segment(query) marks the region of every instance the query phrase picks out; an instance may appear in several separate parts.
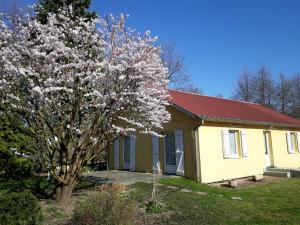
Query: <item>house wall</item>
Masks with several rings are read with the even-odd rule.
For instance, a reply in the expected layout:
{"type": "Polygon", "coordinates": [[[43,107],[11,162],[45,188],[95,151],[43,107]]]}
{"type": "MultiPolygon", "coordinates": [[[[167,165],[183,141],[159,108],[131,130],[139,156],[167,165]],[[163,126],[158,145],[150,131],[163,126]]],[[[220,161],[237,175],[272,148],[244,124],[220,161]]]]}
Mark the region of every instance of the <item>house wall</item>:
{"type": "MultiPolygon", "coordinates": [[[[185,113],[173,108],[174,107],[168,107],[167,109],[171,115],[171,121],[164,125],[164,129],[158,132],[163,134],[177,130],[183,130],[184,142],[184,157],[185,177],[192,179],[196,179],[196,163],[195,159],[194,136],[194,130],[196,127],[198,120],[189,116],[185,113]]],[[[137,134],[136,139],[136,171],[141,172],[152,172],[152,139],[151,135],[137,134]]],[[[165,165],[164,142],[164,138],[160,138],[159,144],[160,152],[160,159],[161,169],[164,174],[165,171],[165,165]]],[[[114,154],[113,143],[109,148],[109,169],[114,169],[114,154]]],[[[119,149],[120,155],[120,169],[123,169],[123,148],[124,138],[120,136],[120,145],[119,149]]]]}
{"type": "Polygon", "coordinates": [[[265,145],[263,133],[265,131],[270,131],[271,135],[272,146],[270,150],[271,161],[275,167],[300,167],[300,153],[288,154],[286,138],[286,131],[254,126],[244,125],[237,125],[217,123],[206,123],[206,124],[198,128],[200,157],[200,166],[201,182],[206,183],[251,176],[261,174],[263,174],[265,167],[265,145]],[[241,146],[239,146],[239,157],[236,159],[225,159],[223,155],[222,130],[224,129],[237,130],[245,130],[247,138],[248,157],[242,157],[241,152],[241,146]]]}
{"type": "Polygon", "coordinates": [[[228,129],[241,130],[241,127],[234,127],[222,126],[203,126],[199,127],[200,160],[200,166],[201,182],[208,183],[231,179],[245,177],[259,174],[263,174],[264,169],[265,155],[264,153],[265,149],[263,135],[263,131],[259,129],[243,128],[246,132],[248,148],[248,157],[241,157],[241,152],[239,147],[239,158],[235,159],[224,159],[223,152],[222,133],[222,129],[228,129]]]}
{"type": "MultiPolygon", "coordinates": [[[[300,154],[297,148],[295,152],[296,153],[288,153],[287,147],[286,136],[286,131],[284,130],[272,130],[271,135],[273,150],[273,154],[274,166],[276,167],[280,167],[299,168],[300,166],[300,154]]],[[[298,140],[298,144],[300,144],[300,140],[298,140]]]]}

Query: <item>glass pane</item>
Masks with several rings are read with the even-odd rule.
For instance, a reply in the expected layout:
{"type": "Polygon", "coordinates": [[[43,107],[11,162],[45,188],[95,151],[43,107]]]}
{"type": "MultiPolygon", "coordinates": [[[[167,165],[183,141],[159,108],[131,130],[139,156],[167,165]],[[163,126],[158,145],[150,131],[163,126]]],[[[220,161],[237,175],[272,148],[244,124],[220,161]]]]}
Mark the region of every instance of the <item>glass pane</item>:
{"type": "Polygon", "coordinates": [[[296,133],[291,133],[291,137],[292,141],[291,139],[292,147],[292,148],[295,152],[296,150],[296,146],[297,138],[296,133]]]}
{"type": "Polygon", "coordinates": [[[229,132],[229,138],[230,150],[230,154],[232,155],[236,155],[236,132],[229,132]]]}
{"type": "Polygon", "coordinates": [[[166,164],[169,165],[176,165],[176,161],[175,148],[175,136],[172,132],[172,134],[168,134],[165,136],[165,140],[166,156],[166,164]]]}
{"type": "Polygon", "coordinates": [[[265,147],[265,153],[267,156],[268,152],[268,142],[267,137],[268,139],[267,135],[269,134],[265,133],[264,133],[265,147]]]}
{"type": "Polygon", "coordinates": [[[126,136],[124,139],[124,162],[126,163],[130,163],[130,137],[126,136]]]}

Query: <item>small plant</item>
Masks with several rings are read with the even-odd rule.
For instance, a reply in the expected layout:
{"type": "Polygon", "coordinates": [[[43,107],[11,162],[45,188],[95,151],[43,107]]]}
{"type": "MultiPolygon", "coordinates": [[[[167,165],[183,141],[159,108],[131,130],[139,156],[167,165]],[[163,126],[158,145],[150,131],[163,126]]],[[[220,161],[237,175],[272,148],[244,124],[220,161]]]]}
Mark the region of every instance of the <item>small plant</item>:
{"type": "Polygon", "coordinates": [[[158,184],[158,175],[153,173],[153,181],[151,197],[149,201],[147,202],[146,203],[146,212],[151,213],[160,213],[162,209],[163,204],[162,203],[162,202],[164,198],[164,193],[159,189],[158,184]]]}
{"type": "Polygon", "coordinates": [[[113,183],[111,184],[106,184],[102,185],[99,187],[100,191],[105,192],[109,192],[124,193],[127,189],[127,185],[119,183],[113,183]]]}
{"type": "Polygon", "coordinates": [[[146,212],[151,213],[161,213],[162,207],[160,205],[153,201],[150,201],[146,203],[146,212]]]}
{"type": "Polygon", "coordinates": [[[90,166],[86,166],[82,168],[82,173],[90,173],[95,171],[90,167],[90,166]]]}
{"type": "Polygon", "coordinates": [[[41,224],[42,216],[41,209],[35,196],[33,196],[29,191],[17,192],[19,193],[11,192],[0,192],[0,225],[34,225],[41,224]]]}
{"type": "Polygon", "coordinates": [[[73,225],[126,225],[130,225],[134,224],[135,206],[134,202],[130,200],[125,198],[121,195],[115,192],[100,192],[89,195],[86,200],[77,202],[74,209],[72,219],[73,225]]]}

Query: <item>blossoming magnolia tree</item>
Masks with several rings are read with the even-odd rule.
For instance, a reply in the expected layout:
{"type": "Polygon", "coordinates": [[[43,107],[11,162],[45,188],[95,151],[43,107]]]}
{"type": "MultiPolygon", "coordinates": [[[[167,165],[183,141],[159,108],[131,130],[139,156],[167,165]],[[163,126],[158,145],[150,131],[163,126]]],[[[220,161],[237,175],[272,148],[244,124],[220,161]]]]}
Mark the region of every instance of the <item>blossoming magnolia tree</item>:
{"type": "Polygon", "coordinates": [[[0,89],[2,101],[11,103],[14,109],[26,116],[29,126],[34,130],[37,140],[41,147],[40,152],[46,162],[51,164],[51,173],[57,182],[56,197],[57,202],[65,202],[69,200],[75,185],[84,165],[96,155],[111,140],[118,135],[139,132],[154,134],[170,117],[166,109],[168,101],[166,70],[163,65],[160,56],[160,47],[155,45],[156,38],[152,38],[148,32],[140,34],[125,26],[125,17],[121,15],[117,17],[100,18],[90,21],[79,18],[74,19],[71,9],[61,11],[58,15],[49,15],[47,24],[41,24],[36,19],[20,24],[16,33],[11,30],[1,20],[0,31],[0,89]]]}

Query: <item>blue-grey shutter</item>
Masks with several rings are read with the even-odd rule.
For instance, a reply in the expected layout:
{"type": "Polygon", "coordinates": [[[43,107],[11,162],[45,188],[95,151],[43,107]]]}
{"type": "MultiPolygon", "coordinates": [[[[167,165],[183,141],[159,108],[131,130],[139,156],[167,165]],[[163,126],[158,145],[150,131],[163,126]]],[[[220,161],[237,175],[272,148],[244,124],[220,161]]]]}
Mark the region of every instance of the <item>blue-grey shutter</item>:
{"type": "Polygon", "coordinates": [[[181,130],[175,130],[175,143],[176,161],[176,174],[179,175],[184,175],[184,142],[183,131],[181,130]]]}
{"type": "Polygon", "coordinates": [[[130,138],[130,171],[135,171],[135,160],[136,144],[136,138],[132,136],[130,138]]]}
{"type": "Polygon", "coordinates": [[[159,149],[159,137],[158,137],[154,135],[152,135],[152,165],[153,173],[160,173],[160,166],[159,149]]]}
{"type": "Polygon", "coordinates": [[[114,141],[114,169],[119,169],[119,138],[116,138],[114,141]]]}

